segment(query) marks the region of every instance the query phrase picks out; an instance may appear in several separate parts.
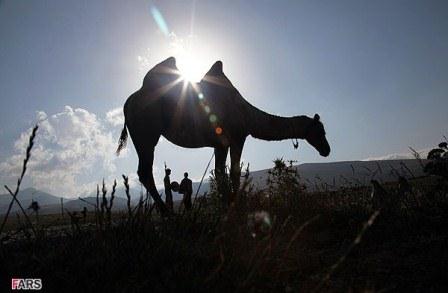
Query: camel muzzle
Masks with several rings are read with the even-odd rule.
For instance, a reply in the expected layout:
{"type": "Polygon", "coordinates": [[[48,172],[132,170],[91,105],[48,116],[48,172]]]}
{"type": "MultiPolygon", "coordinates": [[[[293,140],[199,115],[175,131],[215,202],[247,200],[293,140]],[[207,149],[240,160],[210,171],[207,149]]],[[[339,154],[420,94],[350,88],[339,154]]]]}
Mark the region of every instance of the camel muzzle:
{"type": "Polygon", "coordinates": [[[330,153],[330,149],[324,151],[320,151],[319,154],[324,157],[328,157],[330,153]]]}

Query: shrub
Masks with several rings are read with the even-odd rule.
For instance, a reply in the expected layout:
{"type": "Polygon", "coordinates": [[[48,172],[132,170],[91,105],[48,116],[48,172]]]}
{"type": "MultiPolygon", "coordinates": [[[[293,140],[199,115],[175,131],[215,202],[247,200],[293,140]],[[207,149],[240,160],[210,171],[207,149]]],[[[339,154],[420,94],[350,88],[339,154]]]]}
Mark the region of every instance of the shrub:
{"type": "Polygon", "coordinates": [[[425,166],[424,171],[431,175],[437,175],[442,177],[448,180],[448,144],[446,141],[440,143],[437,148],[432,149],[428,154],[427,158],[429,161],[425,166]]]}

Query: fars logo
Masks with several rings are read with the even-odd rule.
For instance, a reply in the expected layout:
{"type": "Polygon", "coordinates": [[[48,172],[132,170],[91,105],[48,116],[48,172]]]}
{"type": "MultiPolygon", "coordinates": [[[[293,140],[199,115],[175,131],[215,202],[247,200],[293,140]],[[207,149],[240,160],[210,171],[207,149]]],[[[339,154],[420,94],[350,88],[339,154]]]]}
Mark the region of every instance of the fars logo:
{"type": "Polygon", "coordinates": [[[11,289],[14,290],[41,290],[42,288],[42,280],[40,279],[34,279],[26,278],[28,279],[18,278],[12,278],[11,281],[11,289]]]}

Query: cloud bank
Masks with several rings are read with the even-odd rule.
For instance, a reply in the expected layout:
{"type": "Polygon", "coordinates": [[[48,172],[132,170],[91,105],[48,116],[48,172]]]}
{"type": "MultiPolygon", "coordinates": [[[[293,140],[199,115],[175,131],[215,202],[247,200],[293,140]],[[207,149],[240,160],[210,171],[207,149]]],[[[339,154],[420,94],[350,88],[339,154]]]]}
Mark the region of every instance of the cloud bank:
{"type": "Polygon", "coordinates": [[[125,123],[124,122],[123,108],[121,107],[110,110],[106,114],[106,121],[111,125],[115,127],[116,126],[121,126],[125,123]]]}
{"type": "MultiPolygon", "coordinates": [[[[115,109],[107,112],[105,119],[101,119],[94,114],[84,109],[65,106],[64,110],[51,116],[42,111],[37,112],[37,118],[39,126],[26,176],[33,187],[58,195],[72,197],[91,191],[93,184],[84,183],[89,180],[88,174],[93,171],[96,176],[102,176],[107,178],[116,171],[114,152],[116,148],[116,141],[115,128],[123,122],[122,112],[115,109]]],[[[31,129],[24,131],[14,143],[13,155],[4,162],[0,163],[0,177],[3,182],[12,183],[16,181],[21,171],[23,160],[31,129]]]]}

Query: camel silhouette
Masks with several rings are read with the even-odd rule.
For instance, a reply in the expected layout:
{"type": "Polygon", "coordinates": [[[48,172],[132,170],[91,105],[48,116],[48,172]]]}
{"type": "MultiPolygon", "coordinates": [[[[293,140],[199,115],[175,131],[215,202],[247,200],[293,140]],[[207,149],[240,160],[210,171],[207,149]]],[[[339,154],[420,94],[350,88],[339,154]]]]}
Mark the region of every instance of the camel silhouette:
{"type": "MultiPolygon", "coordinates": [[[[247,102],[229,80],[223,72],[222,62],[217,60],[199,83],[191,83],[184,80],[176,66],[176,61],[174,57],[170,57],[152,68],[144,78],[142,87],[128,98],[124,106],[125,123],[120,137],[117,154],[126,146],[127,134],[128,129],[139,158],[138,173],[139,179],[149,192],[163,214],[168,211],[156,189],[152,170],[155,147],[161,135],[174,144],[188,148],[213,147],[215,155],[215,174],[217,179],[223,178],[225,171],[225,164],[229,148],[231,160],[230,174],[233,190],[238,190],[240,182],[240,160],[244,144],[248,135],[264,140],[273,141],[293,138],[304,139],[310,144],[323,156],[328,156],[330,152],[330,147],[325,136],[325,130],[318,113],[312,118],[305,116],[281,117],[269,114],[259,109],[247,102]]],[[[226,199],[228,203],[233,199],[226,199]]]]}

